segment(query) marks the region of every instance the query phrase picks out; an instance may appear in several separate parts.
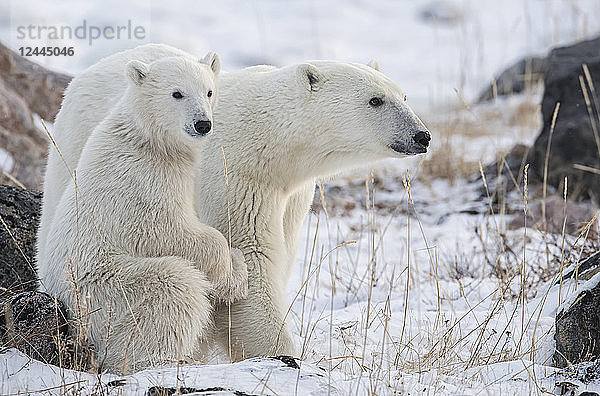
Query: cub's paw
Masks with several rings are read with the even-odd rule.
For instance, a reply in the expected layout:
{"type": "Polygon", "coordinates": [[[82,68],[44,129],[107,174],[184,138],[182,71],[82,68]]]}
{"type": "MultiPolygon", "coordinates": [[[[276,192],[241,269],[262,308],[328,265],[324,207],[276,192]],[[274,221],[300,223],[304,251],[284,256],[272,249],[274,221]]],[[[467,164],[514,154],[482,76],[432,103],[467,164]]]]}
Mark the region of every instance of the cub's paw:
{"type": "Polygon", "coordinates": [[[230,276],[222,278],[215,282],[215,296],[222,301],[226,302],[230,302],[247,297],[248,291],[248,275],[247,266],[245,262],[244,256],[241,250],[234,248],[231,251],[231,259],[232,271],[230,276]]]}

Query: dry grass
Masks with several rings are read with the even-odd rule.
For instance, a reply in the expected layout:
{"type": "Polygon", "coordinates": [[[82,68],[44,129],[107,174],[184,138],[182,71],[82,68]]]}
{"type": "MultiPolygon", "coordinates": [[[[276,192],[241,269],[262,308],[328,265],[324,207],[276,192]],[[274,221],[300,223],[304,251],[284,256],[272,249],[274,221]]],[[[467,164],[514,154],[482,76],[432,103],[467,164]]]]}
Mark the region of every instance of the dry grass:
{"type": "MultiPolygon", "coordinates": [[[[467,369],[508,361],[522,362],[529,376],[532,389],[540,389],[531,360],[540,361],[541,344],[550,337],[547,325],[542,325],[540,321],[549,290],[547,281],[556,281],[566,266],[581,259],[583,250],[590,251],[600,247],[598,240],[589,240],[585,231],[576,239],[566,235],[546,234],[533,230],[507,231],[492,210],[483,217],[477,231],[481,245],[477,251],[460,251],[449,263],[444,256],[439,259],[432,245],[425,262],[417,260],[411,244],[413,237],[427,241],[425,229],[411,196],[410,176],[405,174],[406,203],[414,210],[403,212],[407,216],[406,255],[400,267],[390,272],[389,263],[383,255],[383,245],[391,239],[386,237],[388,218],[380,218],[374,209],[377,193],[369,178],[365,195],[365,220],[362,227],[358,227],[352,247],[342,244],[336,246],[335,255],[321,254],[317,261],[319,270],[329,260],[331,304],[329,310],[316,316],[302,314],[303,357],[312,361],[320,340],[311,340],[320,321],[329,318],[329,357],[319,359],[328,369],[355,376],[356,393],[383,394],[391,391],[402,392],[401,377],[434,372],[460,378],[467,369]],[[361,316],[352,322],[334,323],[333,304],[344,292],[351,295],[349,304],[357,301],[362,289],[364,306],[361,316]],[[425,284],[429,294],[438,297],[437,311],[420,314],[409,308],[419,296],[420,285],[425,284]],[[484,279],[494,279],[497,286],[477,300],[469,296],[484,279]],[[458,284],[462,293],[448,300],[447,291],[440,288],[440,281],[458,284]],[[452,300],[466,305],[466,312],[452,312],[452,300]],[[389,288],[386,295],[378,294],[377,301],[371,297],[374,290],[383,286],[389,288]],[[391,301],[398,305],[399,293],[404,295],[403,309],[391,309],[391,301]],[[364,389],[357,379],[369,377],[368,389],[364,389]],[[350,248],[363,250],[367,253],[358,258],[350,248]],[[331,338],[344,347],[334,352],[331,338]],[[531,306],[532,298],[542,298],[536,306],[531,306]],[[440,267],[452,267],[450,271],[440,273],[440,267]],[[482,315],[481,307],[488,307],[486,313],[482,315]],[[410,235],[417,228],[419,235],[410,235]]],[[[309,251],[323,253],[324,246],[318,242],[323,233],[338,244],[344,237],[343,233],[329,234],[335,227],[329,216],[320,215],[316,221],[328,224],[311,228],[309,251]]],[[[302,307],[314,305],[314,296],[323,293],[323,285],[306,277],[303,283],[303,288],[311,288],[313,292],[304,294],[302,307]]],[[[527,215],[527,187],[522,194],[522,215],[527,215]]],[[[314,268],[314,257],[310,258],[308,268],[314,268]]]]}
{"type": "MultiPolygon", "coordinates": [[[[541,123],[541,116],[538,95],[533,93],[522,100],[504,100],[498,104],[484,104],[473,107],[463,107],[451,109],[441,116],[431,117],[426,123],[434,136],[431,151],[426,157],[422,164],[423,180],[446,179],[453,183],[458,180],[472,177],[478,173],[479,162],[484,158],[474,155],[481,147],[471,147],[475,144],[480,146],[494,142],[504,138],[507,131],[511,131],[517,137],[516,142],[523,139],[530,140],[536,135],[541,123]]],[[[509,151],[510,147],[496,147],[497,155],[499,159],[509,151]]]]}

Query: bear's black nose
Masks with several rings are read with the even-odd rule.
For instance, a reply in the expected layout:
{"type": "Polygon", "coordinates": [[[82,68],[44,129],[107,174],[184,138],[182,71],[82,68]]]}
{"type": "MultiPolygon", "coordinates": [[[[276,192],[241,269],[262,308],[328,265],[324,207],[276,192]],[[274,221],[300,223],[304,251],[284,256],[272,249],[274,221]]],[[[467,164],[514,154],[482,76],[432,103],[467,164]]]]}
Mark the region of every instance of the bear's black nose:
{"type": "Polygon", "coordinates": [[[207,121],[202,120],[204,121],[199,121],[195,122],[194,127],[194,128],[198,133],[203,135],[208,133],[211,129],[212,125],[211,126],[211,121],[205,120],[207,121]]]}
{"type": "Polygon", "coordinates": [[[427,148],[431,139],[431,138],[430,134],[426,131],[419,131],[413,136],[413,140],[418,143],[427,148]]]}

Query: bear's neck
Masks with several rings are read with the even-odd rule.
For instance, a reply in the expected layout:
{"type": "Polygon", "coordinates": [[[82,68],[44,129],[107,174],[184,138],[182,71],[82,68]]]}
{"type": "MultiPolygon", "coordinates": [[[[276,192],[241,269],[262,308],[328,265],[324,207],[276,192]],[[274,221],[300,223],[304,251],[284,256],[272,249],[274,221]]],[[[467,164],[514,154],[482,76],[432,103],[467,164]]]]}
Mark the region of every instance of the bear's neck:
{"type": "Polygon", "coordinates": [[[286,283],[296,251],[299,232],[311,200],[314,181],[309,179],[294,188],[282,183],[276,183],[255,173],[244,172],[241,167],[245,156],[252,156],[251,151],[239,156],[229,155],[223,162],[223,151],[228,152],[227,148],[211,139],[211,143],[203,150],[197,172],[197,210],[201,221],[216,228],[228,239],[231,233],[232,246],[241,249],[252,263],[260,263],[261,268],[286,283]]]}
{"type": "MultiPolygon", "coordinates": [[[[157,127],[150,125],[141,125],[133,122],[130,126],[116,125],[108,128],[107,134],[104,138],[106,142],[105,147],[111,147],[117,151],[113,154],[120,157],[123,163],[131,161],[127,166],[137,173],[143,173],[142,177],[153,182],[150,183],[157,186],[156,194],[160,195],[164,192],[170,201],[188,202],[192,205],[194,194],[194,177],[198,164],[198,149],[166,139],[157,138],[154,136],[169,136],[173,131],[157,131],[157,127]],[[180,191],[182,194],[173,194],[173,191],[180,191]],[[131,133],[132,128],[137,128],[135,133],[131,133]],[[108,144],[109,140],[116,144],[108,144]],[[127,153],[136,153],[128,156],[127,153]]],[[[117,117],[119,124],[122,118],[117,117]]]]}
{"type": "Polygon", "coordinates": [[[221,222],[220,230],[228,239],[229,235],[229,224],[232,224],[231,228],[237,230],[232,235],[233,246],[239,248],[245,253],[253,257],[255,261],[268,264],[263,270],[272,271],[274,276],[285,276],[284,269],[280,264],[285,263],[287,254],[285,229],[283,223],[286,204],[289,194],[282,190],[275,189],[270,186],[247,179],[238,180],[239,176],[232,172],[230,176],[230,182],[226,189],[226,198],[225,207],[229,208],[226,222],[221,222]]]}
{"type": "Polygon", "coordinates": [[[120,137],[123,144],[132,148],[152,159],[153,162],[173,172],[184,171],[185,173],[192,172],[197,164],[199,151],[194,145],[184,143],[183,139],[179,139],[174,136],[181,131],[175,131],[166,129],[161,125],[145,121],[140,121],[133,119],[135,126],[140,133],[136,133],[134,136],[122,134],[120,137]]]}
{"type": "MultiPolygon", "coordinates": [[[[198,161],[198,152],[197,148],[167,139],[160,137],[152,136],[144,142],[140,142],[149,155],[153,157],[158,162],[162,163],[162,165],[168,167],[184,169],[187,171],[193,171],[198,161]]],[[[163,132],[166,133],[173,133],[171,132],[163,132]]]]}

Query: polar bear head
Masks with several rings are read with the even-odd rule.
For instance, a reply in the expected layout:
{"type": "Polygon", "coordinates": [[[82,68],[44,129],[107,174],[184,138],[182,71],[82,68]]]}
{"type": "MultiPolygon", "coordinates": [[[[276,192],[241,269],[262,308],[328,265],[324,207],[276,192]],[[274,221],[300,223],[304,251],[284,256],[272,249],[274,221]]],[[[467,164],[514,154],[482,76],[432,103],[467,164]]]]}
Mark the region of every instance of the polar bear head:
{"type": "Polygon", "coordinates": [[[427,152],[431,134],[407,104],[405,93],[390,79],[380,72],[376,61],[366,65],[328,61],[314,61],[296,66],[294,77],[301,88],[301,99],[306,117],[313,117],[317,128],[313,130],[310,139],[313,143],[313,154],[320,151],[326,173],[335,169],[359,165],[386,158],[399,158],[427,152]]]}
{"type": "Polygon", "coordinates": [[[135,60],[128,62],[126,68],[130,80],[129,97],[133,112],[133,117],[146,133],[150,134],[149,138],[161,140],[167,139],[172,142],[181,141],[189,143],[191,138],[196,138],[206,135],[212,128],[213,109],[216,101],[217,78],[220,71],[220,58],[215,52],[209,52],[202,60],[198,60],[181,57],[166,57],[148,64],[135,60]]]}
{"type": "MultiPolygon", "coordinates": [[[[386,158],[399,158],[427,152],[431,134],[407,104],[405,94],[394,82],[379,71],[376,62],[365,65],[334,61],[312,61],[282,68],[259,66],[247,69],[247,73],[239,75],[247,87],[243,99],[252,103],[239,103],[237,112],[241,114],[236,123],[244,125],[253,122],[261,133],[269,136],[245,136],[239,138],[249,140],[244,144],[262,143],[252,149],[261,153],[260,157],[269,161],[269,165],[263,167],[274,177],[279,174],[285,175],[286,180],[328,176],[347,168],[358,167],[386,158]],[[283,172],[273,170],[283,167],[283,172]]],[[[224,91],[223,103],[237,100],[224,91]]],[[[241,95],[238,89],[234,95],[241,95]]]]}

